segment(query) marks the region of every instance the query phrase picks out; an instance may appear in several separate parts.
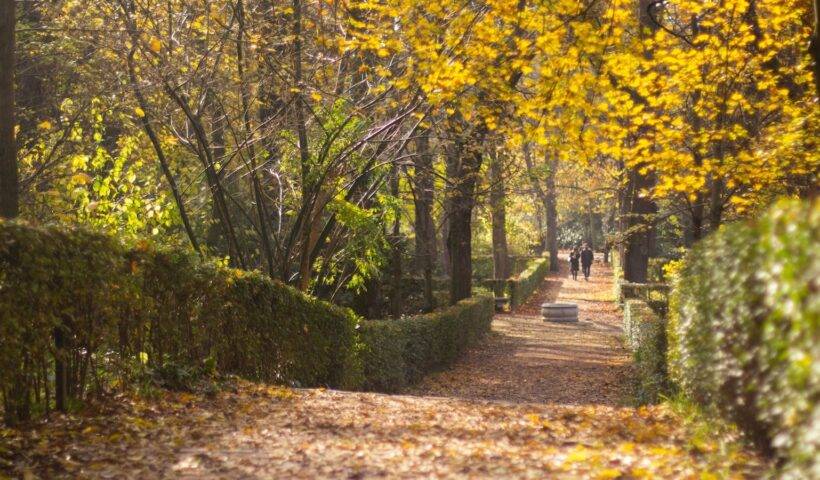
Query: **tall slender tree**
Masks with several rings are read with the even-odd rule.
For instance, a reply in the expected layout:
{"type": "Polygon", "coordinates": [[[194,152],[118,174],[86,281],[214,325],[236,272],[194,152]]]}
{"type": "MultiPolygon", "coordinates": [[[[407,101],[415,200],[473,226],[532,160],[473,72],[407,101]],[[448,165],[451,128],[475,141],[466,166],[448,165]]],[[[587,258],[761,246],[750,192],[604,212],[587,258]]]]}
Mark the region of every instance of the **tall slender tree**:
{"type": "Polygon", "coordinates": [[[0,217],[13,218],[19,215],[19,191],[17,161],[17,153],[15,135],[14,91],[15,49],[15,0],[0,0],[0,217]]]}

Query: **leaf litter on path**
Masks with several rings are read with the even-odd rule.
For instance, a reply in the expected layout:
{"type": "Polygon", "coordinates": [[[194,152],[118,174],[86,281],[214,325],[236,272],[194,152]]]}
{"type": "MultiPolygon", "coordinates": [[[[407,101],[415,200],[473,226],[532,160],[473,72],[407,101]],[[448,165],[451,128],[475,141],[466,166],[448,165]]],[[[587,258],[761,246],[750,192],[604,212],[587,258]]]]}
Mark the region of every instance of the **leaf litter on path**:
{"type": "Polygon", "coordinates": [[[596,479],[681,478],[687,479],[756,478],[764,468],[756,456],[743,453],[717,457],[707,453],[717,446],[701,439],[695,443],[683,420],[666,406],[629,407],[630,356],[621,343],[620,316],[611,298],[611,274],[599,264],[590,282],[568,280],[564,270],[549,277],[531,301],[515,311],[495,317],[492,334],[448,370],[431,375],[401,395],[274,387],[237,380],[235,387],[210,396],[165,391],[157,399],[123,398],[100,406],[98,412],[72,416],[56,416],[27,430],[0,430],[0,477],[23,478],[352,478],[587,478],[596,479]],[[577,324],[549,324],[540,320],[538,306],[544,301],[578,302],[581,321],[577,324]]]}

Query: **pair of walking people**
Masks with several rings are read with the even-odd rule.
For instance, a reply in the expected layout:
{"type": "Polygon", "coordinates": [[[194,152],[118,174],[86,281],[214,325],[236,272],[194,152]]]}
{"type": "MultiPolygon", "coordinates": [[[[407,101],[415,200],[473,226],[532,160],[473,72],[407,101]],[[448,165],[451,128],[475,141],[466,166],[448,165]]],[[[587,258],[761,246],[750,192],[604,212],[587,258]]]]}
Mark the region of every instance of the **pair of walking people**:
{"type": "Polygon", "coordinates": [[[569,257],[572,277],[576,281],[578,278],[579,265],[582,268],[583,274],[586,281],[588,281],[591,273],[591,267],[593,262],[594,256],[592,248],[586,242],[581,246],[576,246],[571,252],[569,257]]]}

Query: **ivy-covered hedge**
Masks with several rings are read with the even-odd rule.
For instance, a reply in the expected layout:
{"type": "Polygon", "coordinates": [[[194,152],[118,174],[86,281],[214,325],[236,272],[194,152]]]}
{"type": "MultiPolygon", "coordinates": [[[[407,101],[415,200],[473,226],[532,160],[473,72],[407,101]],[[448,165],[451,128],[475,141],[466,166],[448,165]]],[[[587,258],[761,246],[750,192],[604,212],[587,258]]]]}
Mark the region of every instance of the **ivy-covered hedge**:
{"type": "Polygon", "coordinates": [[[624,302],[624,327],[627,343],[633,353],[633,362],[637,372],[635,394],[637,402],[641,404],[655,403],[668,388],[668,378],[666,364],[667,347],[666,332],[666,323],[664,317],[660,315],[643,300],[629,299],[624,302]]]}
{"type": "Polygon", "coordinates": [[[252,379],[304,385],[354,387],[362,383],[356,318],[351,312],[314,299],[260,274],[231,269],[204,262],[187,252],[157,248],[145,242],[130,247],[110,237],[79,228],[57,227],[33,227],[22,223],[2,222],[0,228],[0,384],[6,420],[11,423],[27,419],[33,413],[48,407],[59,388],[68,403],[113,386],[128,384],[140,372],[172,368],[195,369],[207,365],[252,379]]]}
{"type": "Polygon", "coordinates": [[[510,298],[510,307],[514,308],[524,303],[535,291],[549,273],[550,261],[548,257],[540,257],[530,262],[527,268],[516,277],[508,281],[508,291],[510,298]]]}
{"type": "Polygon", "coordinates": [[[460,301],[455,305],[427,314],[392,320],[368,320],[361,323],[360,333],[364,349],[362,353],[365,377],[365,388],[369,390],[391,392],[398,391],[416,381],[427,372],[441,368],[449,364],[461,354],[465,348],[489,331],[494,311],[494,301],[491,295],[483,295],[460,301]]]}
{"type": "Polygon", "coordinates": [[[703,404],[728,415],[763,448],[782,461],[782,476],[789,478],[820,478],[820,308],[820,202],[806,203],[782,201],[755,222],[728,226],[699,244],[690,252],[676,280],[670,306],[669,337],[669,365],[672,378],[683,392],[703,404]]]}

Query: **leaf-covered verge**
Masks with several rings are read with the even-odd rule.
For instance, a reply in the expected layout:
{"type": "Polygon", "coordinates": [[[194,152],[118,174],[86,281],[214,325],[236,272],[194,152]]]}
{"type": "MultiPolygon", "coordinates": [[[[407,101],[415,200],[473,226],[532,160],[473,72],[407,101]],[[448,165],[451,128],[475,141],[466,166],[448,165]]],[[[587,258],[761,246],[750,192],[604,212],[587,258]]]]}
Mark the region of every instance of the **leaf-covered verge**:
{"type": "Polygon", "coordinates": [[[0,430],[0,476],[55,478],[158,478],[165,477],[230,478],[562,478],[683,478],[687,479],[760,478],[768,467],[741,445],[736,430],[716,428],[679,403],[637,408],[620,406],[621,374],[628,370],[628,355],[618,342],[619,315],[612,301],[608,269],[596,265],[590,282],[565,282],[566,266],[562,261],[562,274],[552,275],[527,305],[513,314],[497,317],[491,335],[456,361],[452,369],[430,376],[408,391],[413,396],[296,389],[257,384],[229,377],[221,390],[206,394],[159,389],[149,398],[128,393],[88,404],[72,415],[53,414],[23,430],[0,430]],[[546,324],[539,318],[538,305],[544,301],[577,301],[584,320],[576,325],[546,324]]]}
{"type": "Polygon", "coordinates": [[[143,241],[127,245],[116,238],[80,228],[56,226],[36,227],[16,222],[4,222],[0,224],[0,334],[0,384],[5,422],[12,424],[25,421],[56,407],[66,411],[86,399],[106,397],[139,384],[147,377],[158,378],[161,386],[185,389],[194,377],[215,372],[239,375],[247,379],[299,386],[326,386],[351,389],[377,386],[398,367],[403,373],[402,386],[431,368],[440,367],[453,359],[464,346],[488,329],[492,314],[491,298],[468,300],[438,313],[391,322],[366,322],[360,335],[360,320],[353,313],[301,293],[260,273],[233,269],[202,260],[188,251],[164,248],[143,241]],[[401,364],[384,364],[374,360],[391,351],[371,333],[378,325],[402,351],[401,364]],[[364,371],[362,362],[372,362],[364,371]]]}
{"type": "Polygon", "coordinates": [[[781,462],[783,478],[818,478],[820,474],[820,344],[820,215],[819,202],[782,201],[754,222],[735,224],[723,229],[694,248],[677,275],[670,311],[669,332],[669,363],[672,379],[684,394],[707,407],[727,415],[753,440],[781,462]]]}
{"type": "Polygon", "coordinates": [[[758,459],[742,451],[725,450],[717,436],[698,436],[687,420],[665,405],[637,409],[594,405],[567,405],[485,402],[467,399],[280,388],[238,381],[235,386],[211,397],[171,391],[150,402],[128,397],[80,416],[59,416],[30,430],[0,430],[0,475],[22,476],[26,473],[44,478],[419,478],[556,478],[560,479],[671,478],[685,479],[758,478],[763,469],[758,459]]]}

